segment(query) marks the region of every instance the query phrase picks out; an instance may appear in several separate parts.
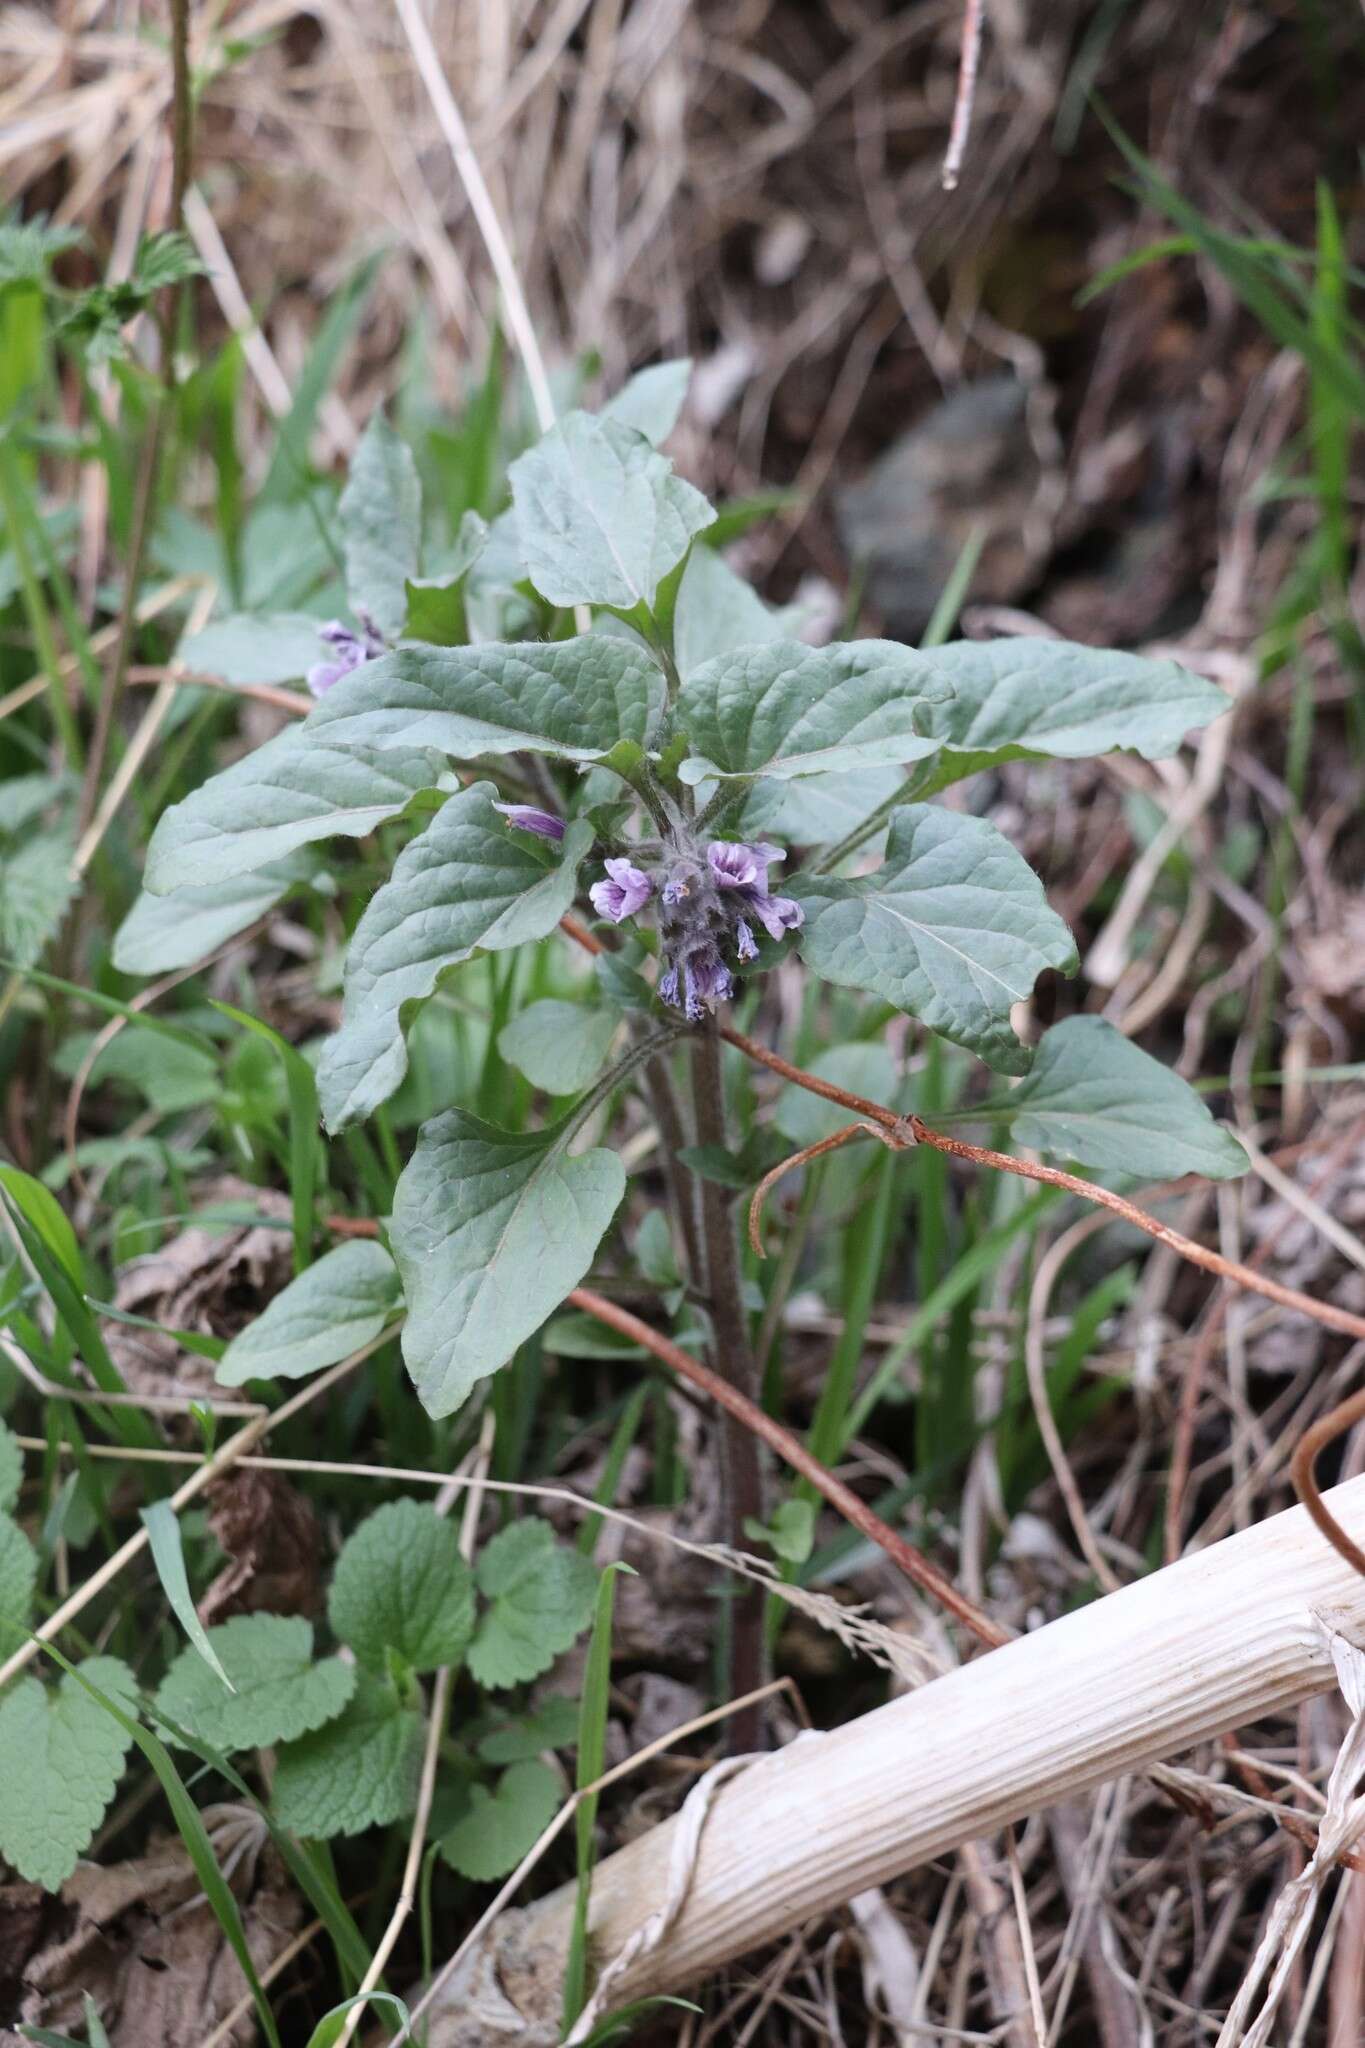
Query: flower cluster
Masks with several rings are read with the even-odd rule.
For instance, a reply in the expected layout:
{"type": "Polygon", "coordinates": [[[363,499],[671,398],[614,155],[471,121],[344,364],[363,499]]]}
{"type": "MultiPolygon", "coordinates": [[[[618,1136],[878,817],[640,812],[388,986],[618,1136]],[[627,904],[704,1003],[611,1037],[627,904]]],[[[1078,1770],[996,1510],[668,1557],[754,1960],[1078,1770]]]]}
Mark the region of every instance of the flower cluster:
{"type": "Polygon", "coordinates": [[[307,687],[315,697],[321,698],[346,675],[386,652],[385,640],[364,608],[357,608],[360,632],[335,619],[318,628],[318,637],[331,651],[330,658],[322,660],[310,667],[306,676],[307,687]]]}
{"type": "Polygon", "coordinates": [[[793,899],[769,893],[767,869],[786,857],[782,848],[768,844],[712,841],[701,851],[678,845],[666,849],[665,865],[653,873],[620,856],[605,861],[606,876],[589,890],[591,901],[600,915],[618,924],[635,916],[653,899],[657,899],[663,958],[659,995],[694,1021],[732,995],[735,981],[726,954],[742,967],[757,956],[756,924],[775,940],[802,925],[803,911],[793,899]]]}

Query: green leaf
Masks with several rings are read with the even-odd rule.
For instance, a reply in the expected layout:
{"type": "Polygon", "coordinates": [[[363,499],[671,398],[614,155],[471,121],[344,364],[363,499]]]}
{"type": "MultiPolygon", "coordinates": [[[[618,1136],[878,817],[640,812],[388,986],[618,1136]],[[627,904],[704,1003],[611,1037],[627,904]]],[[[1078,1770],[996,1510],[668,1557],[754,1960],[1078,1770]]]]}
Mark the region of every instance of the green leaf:
{"type": "Polygon", "coordinates": [[[381,412],[373,414],[351,460],[348,481],[339,503],[349,603],[358,614],[364,610],[385,637],[396,637],[403,629],[407,608],[406,582],[417,573],[421,536],[421,488],[415,461],[406,444],[394,433],[381,412]]]}
{"type": "Polygon", "coordinates": [[[581,1281],[625,1191],[625,1173],[618,1156],[602,1148],[569,1157],[570,1121],[540,1132],[506,1132],[456,1108],[423,1125],[414,1155],[397,1183],[390,1236],[409,1308],[402,1346],[410,1374],[428,1413],[436,1418],[456,1410],[475,1383],[500,1368],[581,1281]]]}
{"type": "Polygon", "coordinates": [[[524,1715],[513,1718],[479,1740],[477,1747],[480,1759],[495,1765],[505,1765],[537,1757],[546,1751],[571,1746],[576,1740],[579,1718],[577,1704],[563,1694],[551,1694],[524,1715]]]}
{"type": "Polygon", "coordinates": [[[591,824],[581,820],[569,826],[557,857],[548,867],[540,843],[512,829],[495,807],[496,786],[482,781],[450,798],[424,833],[404,847],[389,878],[371,898],[350,941],[346,963],[343,1023],[326,1045],[318,1069],[319,1095],[328,1129],[335,1132],[372,1112],[396,1090],[408,1066],[404,1030],[413,1008],[433,995],[443,976],[478,952],[501,951],[550,934],[574,902],[580,865],[594,842],[591,824]]]}
{"type": "Polygon", "coordinates": [[[440,576],[429,578],[409,578],[406,583],[406,616],[403,628],[404,637],[439,646],[462,645],[469,639],[465,592],[470,573],[487,546],[489,527],[477,512],[470,510],[463,515],[452,556],[440,576]]]}
{"type": "Polygon", "coordinates": [[[348,2014],[357,2006],[376,2004],[391,2008],[399,2027],[398,2041],[411,2036],[411,2017],[405,2003],[394,1994],[379,1990],[370,1990],[342,2000],[320,2019],[309,2038],[305,2048],[335,2048],[344,2031],[348,2014]]]}
{"type": "Polygon", "coordinates": [[[161,816],[148,847],[144,885],[156,895],[208,885],[263,868],[311,842],[335,836],[361,837],[404,811],[416,796],[437,786],[442,766],[432,753],[394,746],[378,752],[340,744],[310,733],[311,722],[291,728],[213,778],[161,816]]]}
{"type": "Polygon", "coordinates": [[[15,1649],[29,1626],[38,1573],[37,1555],[27,1537],[8,1513],[0,1513],[0,1655],[7,1655],[15,1649]]]}
{"type": "Polygon", "coordinates": [[[552,604],[599,603],[623,611],[653,607],[660,583],[684,557],[694,536],[711,525],[715,513],[702,495],[676,475],[643,434],[618,420],[573,412],[509,468],[509,476],[523,557],[533,586],[552,604]]]}
{"type": "Polygon", "coordinates": [[[38,832],[23,838],[0,858],[0,955],[18,967],[33,966],[58,930],[77,887],[71,872],[73,844],[66,832],[38,832]]]}
{"type": "Polygon", "coordinates": [[[797,877],[789,886],[807,913],[796,943],[805,961],[828,981],[880,995],[1004,1073],[1026,1072],[1030,1055],[1010,1028],[1009,1009],[1029,994],[1039,974],[1048,966],[1070,974],[1077,966],[1076,948],[1066,925],[1048,906],[1038,878],[1004,837],[986,821],[924,805],[910,805],[893,813],[884,865],[871,876],[850,880],[814,875],[797,877]]]}
{"type": "Polygon", "coordinates": [[[935,753],[941,741],[929,734],[933,707],[948,693],[931,657],[889,641],[851,641],[816,649],[789,640],[740,648],[714,658],[688,676],[676,705],[676,722],[695,750],[679,771],[684,782],[762,774],[780,780],[874,764],[903,764],[935,753]]]}
{"type": "Polygon", "coordinates": [[[492,1882],[511,1873],[534,1845],[554,1817],[565,1796],[557,1773],[538,1759],[519,1761],[503,1772],[494,1791],[478,1783],[470,1789],[468,1809],[439,1842],[442,1857],[463,1876],[475,1882],[492,1882]]]}
{"type": "Polygon", "coordinates": [[[176,655],[190,673],[217,676],[234,685],[279,685],[305,677],[309,668],[324,659],[327,650],[319,635],[323,620],[308,613],[291,612],[272,614],[228,614],[181,640],[176,655]]]}
{"type": "Polygon", "coordinates": [[[545,999],[529,1004],[499,1035],[498,1048],[503,1058],[529,1079],[533,1085],[555,1095],[565,1096],[579,1093],[597,1079],[604,1066],[621,1019],[609,1009],[599,1009],[563,1000],[545,999]]]}
{"type": "Polygon", "coordinates": [[[348,1643],[362,1663],[382,1671],[392,1651],[411,1671],[428,1671],[459,1660],[473,1630],[473,1576],[459,1549],[458,1531],[429,1505],[403,1499],[382,1506],[361,1523],[344,1545],[337,1563],[329,1600],[329,1619],[335,1633],[348,1643]]]}
{"type": "MultiPolygon", "coordinates": [[[[0,1781],[5,1787],[0,1803],[0,1852],[21,1876],[54,1892],[68,1877],[91,1840],[119,1783],[132,1737],[69,1673],[51,1690],[34,1677],[22,1678],[0,1701],[0,1781]]],[[[136,1685],[130,1670],[117,1658],[94,1657],[78,1667],[82,1675],[135,1713],[136,1685]]]]}
{"type": "Polygon", "coordinates": [[[252,1380],[301,1378],[339,1361],[373,1341],[395,1313],[402,1296],[397,1272],[389,1253],[377,1241],[357,1239],[337,1246],[298,1274],[229,1345],[215,1371],[219,1384],[238,1387],[252,1380]]]}
{"type": "Polygon", "coordinates": [[[282,1825],[300,1836],[322,1839],[357,1833],[373,1825],[388,1825],[411,1814],[416,1803],[424,1744],[422,1715],[403,1705],[391,1683],[362,1670],[357,1673],[354,1696],[341,1715],[317,1731],[283,1746],[278,1752],[274,1791],[275,1812],[282,1825]]]}
{"type": "Polygon", "coordinates": [[[930,728],[943,743],[943,753],[919,794],[928,794],[975,771],[1010,760],[1040,756],[1083,758],[1127,748],[1150,760],[1175,754],[1187,732],[1205,725],[1231,708],[1225,693],[1175,663],[1033,636],[984,642],[956,642],[936,649],[930,658],[954,694],[936,705],[930,728]]]}
{"type": "Polygon", "coordinates": [[[745,1517],[744,1530],[752,1540],[766,1544],[780,1557],[794,1565],[804,1564],[811,1555],[814,1540],[815,1506],[809,1501],[794,1497],[780,1502],[768,1525],[752,1517],[745,1517]]]}
{"type": "Polygon", "coordinates": [[[598,761],[624,737],[648,745],[661,719],[666,691],[663,675],[642,645],[603,634],[591,634],[557,642],[491,643],[466,648],[430,649],[409,645],[353,671],[333,686],[303,725],[304,741],[365,748],[432,747],[462,760],[529,750],[581,762],[598,761]]]}
{"type": "MultiPolygon", "coordinates": [[[[894,1108],[898,1083],[895,1061],[885,1044],[865,1042],[833,1047],[818,1054],[808,1063],[810,1071],[819,1078],[872,1101],[894,1108]]],[[[819,1142],[854,1120],[857,1113],[820,1097],[795,1083],[785,1086],[777,1098],[773,1118],[776,1129],[795,1147],[802,1148],[819,1142]]]]}
{"type": "Polygon", "coordinates": [[[1233,1134],[1218,1125],[1201,1099],[1183,1079],[1134,1045],[1109,1023],[1095,1016],[1075,1016],[1055,1026],[1043,1036],[1026,1079],[1007,1094],[972,1109],[971,1116],[1008,1118],[1017,1144],[1102,1170],[1163,1179],[1194,1172],[1213,1178],[1233,1177],[1247,1171],[1247,1155],[1233,1134]]]}
{"type": "Polygon", "coordinates": [[[6,1423],[0,1420],[0,1513],[9,1513],[18,1501],[23,1479],[23,1453],[15,1436],[6,1423]]]}
{"type": "Polygon", "coordinates": [[[140,1517],[147,1531],[153,1560],[164,1592],[197,1657],[201,1659],[218,1686],[231,1691],[232,1685],[198,1616],[189,1587],[184,1559],[180,1525],[175,1512],[168,1501],[160,1500],[141,1510],[140,1517]]]}
{"type": "Polygon", "coordinates": [[[505,1527],[484,1547],[475,1570],[480,1593],[491,1603],[479,1622],[467,1659],[471,1674],[481,1686],[496,1689],[528,1682],[548,1669],[558,1655],[569,1648],[592,1618],[599,1575],[589,1560],[557,1541],[549,1524],[529,1516],[505,1527]]]}
{"type": "Polygon", "coordinates": [[[313,1663],[313,1627],[305,1618],[260,1613],[237,1616],[207,1632],[208,1642],[233,1688],[231,1692],[192,1650],[183,1651],[171,1665],[155,1697],[156,1709],[190,1736],[226,1753],[292,1741],[331,1722],[346,1707],[355,1687],[355,1669],[335,1656],[313,1663]]]}
{"type": "Polygon", "coordinates": [[[143,890],[114,936],[112,963],[122,973],[138,976],[168,973],[205,958],[266,913],[292,889],[316,872],[316,858],[303,851],[248,874],[239,874],[211,884],[180,889],[167,896],[143,890]]]}
{"type": "Polygon", "coordinates": [[[752,647],[784,638],[786,629],[782,615],[771,610],[744,579],[737,574],[711,546],[698,546],[691,551],[681,579],[673,620],[674,652],[679,672],[685,679],[705,663],[738,647],[752,647]]]}
{"type": "Polygon", "coordinates": [[[613,420],[642,434],[655,447],[669,436],[676,424],[686,398],[692,372],[691,358],[677,358],[650,366],[636,373],[601,409],[600,418],[613,420]]]}

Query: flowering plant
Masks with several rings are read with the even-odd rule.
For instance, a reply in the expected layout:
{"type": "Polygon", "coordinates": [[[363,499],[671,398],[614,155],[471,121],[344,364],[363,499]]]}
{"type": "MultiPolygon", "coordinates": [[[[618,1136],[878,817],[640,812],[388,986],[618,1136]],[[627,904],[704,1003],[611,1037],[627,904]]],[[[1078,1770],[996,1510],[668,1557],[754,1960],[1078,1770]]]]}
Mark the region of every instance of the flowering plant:
{"type": "MultiPolygon", "coordinates": [[[[916,648],[877,639],[808,646],[726,566],[713,509],[660,452],[686,389],[683,365],[647,371],[601,415],[573,412],[510,467],[511,504],[489,525],[469,513],[438,577],[420,577],[421,493],[413,458],[381,417],[365,435],[340,506],[352,619],[323,627],[309,715],[165,813],[150,846],[146,890],[223,904],[234,889],[282,873],[315,841],[402,827],[396,856],[348,936],[341,1024],[322,1048],[316,1078],[326,1127],[337,1134],[380,1112],[404,1080],[416,1017],[474,958],[561,943],[560,927],[596,957],[570,1003],[530,1003],[503,1028],[502,1053],[540,1088],[550,1111],[530,1130],[501,1129],[456,1100],[428,1118],[397,1184],[380,1281],[406,1296],[403,1354],[430,1413],[449,1414],[539,1330],[595,1265],[618,1281],[632,1263],[618,1230],[628,1168],[610,1139],[612,1110],[642,1090],[664,1159],[682,1333],[739,1383],[752,1380],[751,1312],[721,1160],[730,1144],[720,1035],[726,1006],[741,1002],[762,1031],[764,977],[784,962],[868,1000],[873,1027],[899,1012],[1021,1086],[991,1095],[986,1109],[1034,1148],[1105,1170],[1237,1172],[1241,1157],[1190,1090],[1094,1018],[1069,1018],[1032,1049],[1014,1025],[1041,972],[1076,970],[1074,940],[1025,861],[986,817],[930,799],[1003,763],[1131,749],[1158,758],[1227,707],[1221,692],[1173,663],[1038,639],[916,648]]],[[[739,1435],[725,1464],[733,1535],[763,1506],[751,1440],[739,1435]]]]}

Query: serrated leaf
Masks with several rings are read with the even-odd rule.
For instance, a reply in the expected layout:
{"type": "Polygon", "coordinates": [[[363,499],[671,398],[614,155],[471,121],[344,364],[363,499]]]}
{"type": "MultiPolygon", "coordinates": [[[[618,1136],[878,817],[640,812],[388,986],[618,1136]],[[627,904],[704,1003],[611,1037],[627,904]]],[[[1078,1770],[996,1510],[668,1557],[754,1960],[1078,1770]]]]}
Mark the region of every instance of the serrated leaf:
{"type": "MultiPolygon", "coordinates": [[[[100,1823],[121,1778],[132,1736],[69,1673],[52,1689],[31,1676],[20,1680],[0,1701],[0,1853],[25,1878],[55,1892],[69,1876],[100,1823]]],[[[118,1658],[94,1657],[80,1665],[81,1674],[135,1715],[137,1690],[131,1672],[118,1658]]]]}
{"type": "Polygon", "coordinates": [[[271,909],[291,890],[316,872],[316,858],[306,851],[301,852],[248,874],[234,875],[225,880],[157,896],[144,889],[113,937],[112,964],[122,973],[141,976],[171,972],[208,956],[271,909]]]}
{"type": "Polygon", "coordinates": [[[179,1653],[154,1697],[157,1709],[189,1734],[225,1754],[292,1741],[329,1723],[345,1708],[355,1688],[355,1669],[334,1656],[313,1663],[313,1626],[303,1617],[260,1613],[237,1616],[207,1632],[208,1642],[235,1690],[231,1692],[191,1648],[179,1653]]]}
{"type": "Polygon", "coordinates": [[[37,1555],[27,1537],[7,1512],[0,1512],[0,1655],[6,1655],[17,1646],[30,1622],[32,1605],[37,1583],[38,1563],[37,1555]]]}
{"type": "Polygon", "coordinates": [[[73,842],[67,833],[55,831],[37,833],[15,842],[0,859],[0,955],[12,965],[23,968],[34,965],[59,928],[77,887],[71,872],[73,842]]]}
{"type": "Polygon", "coordinates": [[[618,1156],[602,1148],[569,1157],[566,1123],[538,1132],[510,1133],[454,1108],[423,1125],[414,1155],[396,1185],[390,1236],[409,1308],[402,1341],[407,1367],[427,1412],[436,1418],[454,1411],[478,1381],[500,1368],[581,1281],[625,1191],[625,1173],[618,1156]]]}
{"type": "Polygon", "coordinates": [[[576,1094],[596,1080],[604,1066],[621,1019],[613,1011],[555,999],[545,999],[530,1004],[500,1032],[497,1046],[502,1057],[530,1080],[533,1085],[557,1096],[576,1094]]]}
{"type": "Polygon", "coordinates": [[[23,1454],[16,1437],[7,1425],[0,1419],[0,1513],[8,1514],[18,1501],[23,1479],[23,1454]]]}
{"type": "Polygon", "coordinates": [[[692,372],[691,358],[677,358],[647,367],[634,375],[601,409],[600,417],[611,419],[640,433],[655,447],[667,438],[676,424],[686,398],[692,372]]]}
{"type": "Polygon", "coordinates": [[[323,1839],[357,1833],[373,1825],[388,1825],[411,1814],[416,1803],[424,1744],[424,1726],[421,1714],[403,1705],[391,1684],[360,1669],[352,1699],[340,1715],[319,1730],[280,1747],[272,1796],[277,1819],[290,1831],[307,1838],[323,1839]]]}
{"type": "Polygon", "coordinates": [[[512,1872],[546,1829],[566,1796],[558,1775],[540,1760],[529,1759],[515,1763],[502,1774],[494,1791],[478,1783],[470,1789],[468,1810],[443,1837],[440,1843],[441,1856],[459,1873],[474,1882],[492,1882],[512,1872]]]}
{"type": "Polygon", "coordinates": [[[674,654],[679,672],[684,680],[705,663],[733,649],[776,641],[787,636],[783,617],[770,609],[742,577],[710,546],[698,546],[690,552],[679,588],[673,619],[674,654]]]}
{"type": "Polygon", "coordinates": [[[1173,662],[1034,636],[988,642],[957,642],[935,649],[933,663],[954,693],[935,708],[932,727],[945,748],[921,794],[927,794],[980,769],[1032,755],[1079,759],[1128,748],[1151,760],[1174,754],[1187,732],[1206,725],[1230,709],[1230,699],[1211,684],[1173,662]]]}
{"type": "Polygon", "coordinates": [[[8,835],[17,833],[50,806],[66,786],[61,778],[41,773],[11,777],[0,783],[0,833],[8,835]]]}
{"type": "Polygon", "coordinates": [[[311,842],[335,836],[360,837],[403,812],[418,794],[436,788],[443,767],[434,753],[396,746],[377,751],[339,744],[310,732],[311,722],[287,730],[209,781],[161,816],[149,845],[143,883],[155,895],[210,885],[268,866],[311,842]]]}
{"type": "Polygon", "coordinates": [[[407,606],[406,582],[417,573],[421,535],[421,486],[412,452],[391,428],[381,411],[372,416],[352,457],[348,479],[339,504],[349,603],[358,614],[366,611],[384,637],[396,637],[403,629],[407,606]]]}
{"type": "Polygon", "coordinates": [[[342,1549],[334,1574],[328,1609],[331,1627],[365,1665],[382,1671],[392,1651],[413,1671],[428,1671],[456,1661],[463,1653],[474,1626],[473,1575],[460,1553],[457,1529],[427,1504],[402,1499],[382,1506],[357,1527],[342,1549]]]}
{"type": "Polygon", "coordinates": [[[592,846],[594,830],[585,820],[570,824],[554,862],[547,867],[539,842],[513,830],[495,807],[496,786],[482,781],[450,798],[426,830],[403,849],[389,878],[372,896],[351,939],[346,958],[343,1025],[328,1041],[318,1068],[318,1090],[326,1124],[333,1133],[371,1113],[395,1091],[408,1067],[404,1028],[413,1007],[431,997],[443,976],[477,952],[498,952],[548,935],[571,907],[577,890],[579,867],[592,846]]]}
{"type": "Polygon", "coordinates": [[[640,644],[600,633],[557,642],[496,643],[445,649],[405,646],[344,676],[311,713],[303,728],[304,740],[371,749],[431,747],[463,760],[530,750],[581,762],[601,760],[623,737],[647,745],[660,721],[666,696],[663,674],[640,644]]]}
{"type": "Polygon", "coordinates": [[[941,742],[928,731],[934,704],[947,693],[930,657],[890,641],[841,642],[819,650],[788,640],[735,649],[704,664],[688,676],[676,704],[676,722],[694,750],[679,770],[684,783],[761,774],[778,780],[853,769],[864,764],[904,764],[934,753],[941,742]]]}
{"type": "Polygon", "coordinates": [[[1094,1168],[1160,1179],[1194,1172],[1213,1178],[1233,1177],[1247,1171],[1248,1157],[1233,1135],[1218,1125],[1203,1102],[1181,1077],[1139,1049],[1103,1018],[1077,1015],[1051,1028],[1038,1044],[1030,1072],[1015,1089],[971,1112],[1009,1119],[1015,1143],[1094,1168]]]}
{"type": "Polygon", "coordinates": [[[576,1741],[579,1715],[576,1702],[563,1694],[550,1694],[525,1714],[513,1718],[479,1739],[477,1748],[480,1759],[495,1765],[506,1765],[537,1757],[545,1751],[570,1746],[576,1741]]]}
{"type": "Polygon", "coordinates": [[[712,524],[715,512],[702,495],[678,476],[642,433],[618,420],[573,411],[509,468],[509,476],[522,553],[532,584],[548,602],[559,605],[599,603],[624,611],[653,606],[661,582],[684,557],[694,536],[712,524]]]}
{"type": "Polygon", "coordinates": [[[190,673],[217,676],[234,685],[278,685],[304,678],[309,668],[323,659],[326,651],[319,632],[324,620],[308,613],[291,612],[271,614],[228,614],[180,641],[176,655],[190,673]]]}
{"type": "Polygon", "coordinates": [[[163,230],[143,237],[137,248],[132,269],[132,283],[144,293],[150,293],[166,285],[203,274],[204,266],[190,238],[180,230],[163,230]]]}
{"type": "Polygon", "coordinates": [[[1048,967],[1073,973],[1078,963],[1072,934],[1047,904],[1041,882],[1005,838],[984,820],[924,805],[910,805],[893,813],[884,865],[870,876],[852,880],[800,875],[788,886],[807,914],[796,944],[810,967],[830,981],[879,995],[1006,1074],[1026,1072],[1030,1056],[1009,1025],[1010,1006],[1028,996],[1039,974],[1048,967]]]}
{"type": "Polygon", "coordinates": [[[476,1568],[478,1588],[491,1605],[482,1616],[468,1653],[469,1671],[480,1685],[496,1689],[527,1682],[547,1670],[559,1654],[568,1649],[593,1618],[598,1575],[590,1560],[558,1542],[548,1523],[529,1517],[507,1526],[484,1547],[476,1568]]]}
{"type": "Polygon", "coordinates": [[[402,1296],[398,1275],[390,1255],[379,1242],[359,1239],[336,1246],[298,1274],[228,1346],[214,1374],[221,1385],[240,1386],[253,1379],[294,1379],[316,1372],[358,1351],[379,1334],[394,1313],[402,1296]]]}

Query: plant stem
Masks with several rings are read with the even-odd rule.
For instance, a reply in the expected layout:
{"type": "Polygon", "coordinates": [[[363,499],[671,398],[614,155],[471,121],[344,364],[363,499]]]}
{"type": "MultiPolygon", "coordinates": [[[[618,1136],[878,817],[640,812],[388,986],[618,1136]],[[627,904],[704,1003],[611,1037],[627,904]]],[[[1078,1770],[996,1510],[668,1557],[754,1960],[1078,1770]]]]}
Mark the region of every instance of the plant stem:
{"type": "MultiPolygon", "coordinates": [[[[706,1291],[712,1319],[711,1357],[715,1371],[753,1405],[757,1403],[759,1391],[742,1298],[737,1239],[730,1198],[720,1185],[704,1177],[700,1182],[700,1206],[706,1291]]],[[[757,1440],[745,1423],[727,1410],[720,1431],[723,1540],[736,1549],[744,1547],[746,1519],[763,1519],[763,1482],[757,1440]]],[[[765,1679],[764,1603],[760,1588],[747,1586],[732,1597],[729,1690],[734,1697],[760,1689],[765,1679]]],[[[694,1112],[698,1145],[726,1146],[726,1130],[719,1033],[714,1017],[706,1019],[693,1045],[694,1112]]],[[[740,1752],[758,1745],[762,1708],[756,1703],[731,1723],[731,1747],[740,1752]]]]}

